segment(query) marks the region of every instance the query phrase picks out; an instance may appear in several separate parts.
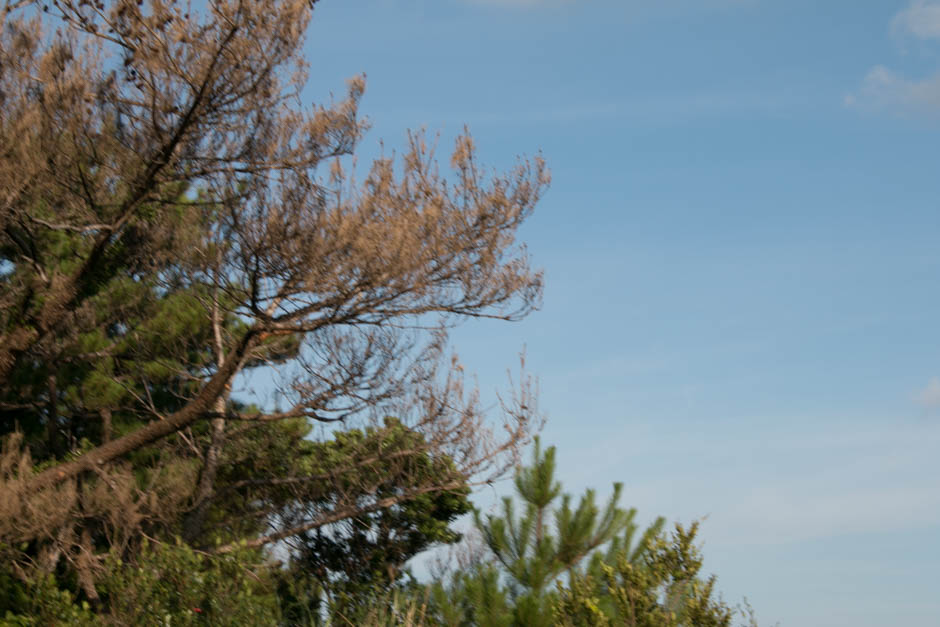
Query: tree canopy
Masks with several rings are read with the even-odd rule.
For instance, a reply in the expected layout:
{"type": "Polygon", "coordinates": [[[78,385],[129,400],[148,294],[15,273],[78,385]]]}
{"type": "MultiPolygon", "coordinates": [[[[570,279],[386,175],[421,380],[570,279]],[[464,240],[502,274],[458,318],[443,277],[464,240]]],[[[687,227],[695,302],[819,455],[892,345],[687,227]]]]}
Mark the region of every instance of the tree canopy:
{"type": "Polygon", "coordinates": [[[539,424],[534,385],[524,372],[493,417],[487,413],[446,344],[450,327],[471,318],[521,319],[540,305],[544,278],[515,236],[550,183],[543,159],[522,160],[506,173],[491,173],[478,162],[472,136],[463,133],[442,165],[422,133],[409,133],[403,150],[357,166],[358,145],[368,126],[359,113],[365,78],[352,76],[341,99],[315,105],[302,102],[307,68],[301,51],[315,0],[100,0],[8,0],[0,11],[0,615],[5,624],[375,624],[536,625],[547,624],[728,625],[731,610],[712,599],[714,579],[701,580],[694,526],[665,537],[660,519],[636,538],[635,511],[619,508],[620,483],[604,507],[590,490],[575,504],[554,478],[554,448],[535,447],[531,466],[518,467],[519,455],[539,424]],[[408,576],[407,561],[432,546],[461,540],[451,523],[470,510],[469,491],[514,471],[523,512],[506,498],[501,515],[475,516],[488,556],[451,578],[424,586],[408,576]]]}
{"type": "Polygon", "coordinates": [[[730,627],[735,616],[747,613],[715,597],[716,578],[701,576],[703,561],[695,541],[699,523],[684,527],[678,524],[670,535],[664,532],[665,519],[657,518],[640,533],[634,508],[626,510],[618,506],[623,484],[615,483],[611,497],[603,507],[596,505],[594,489],[586,490],[575,507],[555,475],[555,447],[543,450],[536,439],[531,463],[518,469],[515,476],[516,498],[504,497],[500,514],[475,512],[475,525],[481,536],[482,548],[471,562],[454,571],[450,580],[440,576],[430,587],[429,623],[457,626],[472,625],[495,627],[583,626],[624,625],[632,627],[730,627]]]}
{"type": "MultiPolygon", "coordinates": [[[[193,547],[218,553],[304,538],[308,552],[331,553],[322,528],[357,517],[388,533],[415,499],[458,513],[467,487],[505,474],[532,430],[535,405],[531,385],[523,378],[494,426],[446,350],[447,329],[461,319],[483,317],[516,320],[539,306],[543,280],[514,236],[550,181],[541,158],[523,162],[505,174],[485,174],[469,133],[459,137],[445,169],[420,133],[410,135],[400,155],[379,156],[357,180],[353,160],[366,125],[357,109],[366,85],[362,77],[350,78],[344,98],[320,105],[300,104],[307,68],[301,51],[314,3],[309,0],[212,0],[199,8],[174,0],[132,1],[9,1],[0,12],[0,396],[0,547],[16,573],[70,572],[87,598],[97,599],[96,579],[109,553],[134,551],[145,538],[182,538],[193,547]],[[245,383],[252,371],[277,392],[258,396],[245,383]]],[[[447,538],[434,515],[413,518],[421,533],[402,537],[393,554],[380,558],[390,568],[426,543],[447,538]]]]}

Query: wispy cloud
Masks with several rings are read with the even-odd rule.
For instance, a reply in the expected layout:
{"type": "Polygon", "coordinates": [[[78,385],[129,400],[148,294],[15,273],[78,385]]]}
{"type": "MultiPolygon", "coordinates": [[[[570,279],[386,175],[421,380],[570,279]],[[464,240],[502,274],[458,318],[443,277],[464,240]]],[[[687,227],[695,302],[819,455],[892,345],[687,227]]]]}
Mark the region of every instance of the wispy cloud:
{"type": "Polygon", "coordinates": [[[927,384],[926,387],[917,394],[916,399],[920,404],[929,409],[940,407],[940,377],[932,377],[927,384]]]}
{"type": "Polygon", "coordinates": [[[791,85],[786,89],[768,89],[684,92],[642,94],[618,100],[578,101],[564,102],[561,97],[550,107],[520,105],[516,106],[507,105],[497,109],[476,108],[446,111],[423,109],[384,110],[385,119],[390,115],[400,116],[407,125],[419,119],[432,126],[439,123],[454,124],[458,128],[469,119],[473,125],[539,125],[546,124],[627,121],[634,123],[663,122],[667,123],[699,118],[715,118],[746,115],[772,115],[805,107],[809,101],[806,90],[796,89],[791,85]]]}
{"type": "Polygon", "coordinates": [[[891,23],[891,29],[894,34],[902,36],[912,36],[919,39],[931,39],[940,38],[940,0],[914,0],[910,5],[895,16],[891,23]]]}
{"type": "Polygon", "coordinates": [[[872,111],[883,111],[899,114],[924,114],[940,117],[940,73],[918,80],[910,80],[879,64],[870,70],[857,92],[847,95],[845,101],[846,106],[872,111]]]}
{"type": "MultiPolygon", "coordinates": [[[[876,65],[868,72],[858,90],[845,96],[846,106],[863,110],[905,115],[912,114],[940,117],[940,72],[921,78],[908,78],[882,65],[876,65]]],[[[940,40],[940,0],[913,0],[908,6],[893,17],[890,23],[891,32],[896,37],[904,39],[915,39],[933,44],[932,40],[940,40]]]]}

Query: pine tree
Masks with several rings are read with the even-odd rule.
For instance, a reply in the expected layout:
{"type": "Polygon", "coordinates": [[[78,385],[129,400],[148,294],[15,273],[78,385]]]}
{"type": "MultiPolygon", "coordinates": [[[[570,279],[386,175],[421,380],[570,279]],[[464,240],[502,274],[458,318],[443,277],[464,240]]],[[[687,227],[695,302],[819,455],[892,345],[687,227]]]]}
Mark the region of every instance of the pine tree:
{"type": "Polygon", "coordinates": [[[192,4],[179,0],[56,0],[45,4],[24,0],[0,7],[0,360],[0,564],[21,575],[58,572],[91,602],[108,553],[131,559],[145,537],[181,537],[194,548],[222,553],[284,542],[333,524],[504,476],[531,433],[534,402],[524,384],[496,436],[474,392],[465,389],[459,363],[446,354],[446,331],[459,320],[478,317],[518,320],[539,305],[543,280],[515,236],[550,181],[539,157],[492,177],[478,163],[469,133],[457,139],[449,168],[440,168],[421,134],[409,134],[400,158],[378,157],[358,183],[349,170],[366,126],[358,112],[365,78],[352,77],[345,96],[322,106],[297,106],[305,83],[304,37],[314,3],[309,0],[223,0],[192,4]],[[379,439],[407,433],[403,448],[374,450],[370,437],[323,461],[321,444],[339,431],[369,431],[379,439]],[[265,399],[240,386],[247,374],[262,368],[278,392],[265,399]],[[382,424],[389,414],[399,418],[401,430],[382,424]]]}
{"type": "MultiPolygon", "coordinates": [[[[517,516],[514,499],[506,496],[502,501],[503,514],[482,516],[476,511],[475,522],[486,544],[505,574],[514,607],[513,624],[534,626],[554,624],[550,608],[554,583],[565,575],[572,577],[585,560],[589,563],[598,549],[609,543],[617,548],[628,547],[636,532],[635,509],[625,510],[617,506],[623,489],[621,483],[614,483],[612,495],[602,509],[595,503],[595,490],[588,489],[573,508],[571,495],[562,493],[562,486],[555,478],[555,446],[542,451],[540,441],[536,438],[531,465],[518,469],[514,482],[517,496],[522,502],[523,512],[517,516]]],[[[646,540],[659,532],[664,520],[659,519],[645,531],[640,542],[631,551],[637,557],[643,554],[646,540]]]]}
{"type": "Polygon", "coordinates": [[[555,478],[555,447],[543,451],[537,437],[531,465],[518,469],[515,484],[517,499],[522,501],[522,513],[518,515],[514,499],[507,497],[502,500],[502,515],[475,516],[476,525],[482,535],[483,553],[468,544],[456,555],[459,568],[448,579],[440,572],[424,597],[432,623],[454,627],[540,627],[547,624],[568,627],[600,627],[618,625],[629,627],[729,627],[734,616],[743,617],[749,627],[757,624],[750,606],[730,607],[716,595],[716,578],[701,575],[703,560],[695,541],[699,526],[696,522],[687,527],[677,524],[671,534],[665,534],[662,516],[641,531],[635,521],[636,509],[624,510],[617,506],[622,487],[615,483],[614,494],[602,509],[595,504],[593,489],[585,492],[576,509],[555,478]]]}
{"type": "Polygon", "coordinates": [[[553,624],[569,627],[603,627],[609,625],[623,625],[627,627],[729,627],[736,613],[748,614],[729,606],[720,599],[714,598],[716,581],[714,576],[703,579],[700,574],[703,557],[694,542],[698,529],[698,522],[687,527],[677,524],[669,537],[659,534],[646,545],[646,549],[635,559],[629,551],[622,549],[598,562],[590,573],[575,573],[567,586],[558,586],[559,595],[552,600],[553,624]]]}

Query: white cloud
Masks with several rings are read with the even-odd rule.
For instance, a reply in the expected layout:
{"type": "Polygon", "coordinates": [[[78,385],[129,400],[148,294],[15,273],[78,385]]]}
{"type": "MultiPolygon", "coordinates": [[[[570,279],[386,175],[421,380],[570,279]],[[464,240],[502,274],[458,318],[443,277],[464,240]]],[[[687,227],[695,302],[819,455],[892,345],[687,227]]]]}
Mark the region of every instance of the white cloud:
{"type": "Polygon", "coordinates": [[[940,407],[940,378],[936,377],[932,377],[924,389],[917,394],[917,401],[926,408],[935,408],[940,407]]]}
{"type": "MultiPolygon", "coordinates": [[[[896,114],[916,114],[940,117],[940,73],[918,79],[909,79],[881,65],[877,65],[869,71],[858,91],[845,97],[846,106],[873,111],[884,111],[896,114]]],[[[923,41],[930,40],[940,40],[940,0],[912,0],[907,7],[894,16],[890,25],[892,34],[900,38],[911,38],[923,41]]]]}
{"type": "Polygon", "coordinates": [[[911,80],[897,74],[884,66],[878,65],[871,69],[857,92],[846,96],[844,101],[847,106],[868,110],[883,111],[904,114],[913,113],[940,116],[940,73],[920,80],[911,80]]]}
{"type": "Polygon", "coordinates": [[[894,17],[891,24],[892,32],[898,35],[912,36],[919,39],[927,39],[940,38],[940,0],[914,0],[909,6],[894,17]]]}

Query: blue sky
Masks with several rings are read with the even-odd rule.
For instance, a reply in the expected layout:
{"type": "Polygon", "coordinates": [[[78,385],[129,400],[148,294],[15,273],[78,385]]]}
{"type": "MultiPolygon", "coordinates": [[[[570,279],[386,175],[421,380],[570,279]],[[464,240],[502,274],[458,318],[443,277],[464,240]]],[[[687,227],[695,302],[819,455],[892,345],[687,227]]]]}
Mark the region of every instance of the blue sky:
{"type": "Polygon", "coordinates": [[[365,71],[369,84],[362,108],[374,122],[363,152],[402,145],[407,127],[440,133],[441,153],[467,123],[485,161],[498,170],[540,150],[554,173],[552,187],[521,235],[547,279],[544,308],[519,324],[472,323],[457,330],[453,343],[487,395],[500,385],[526,345],[529,369],[540,377],[546,442],[559,445],[560,474],[570,492],[625,482],[625,502],[650,519],[659,514],[681,521],[707,516],[703,531],[707,564],[730,602],[748,596],[763,624],[837,626],[940,625],[936,578],[940,551],[940,175],[940,1],[802,0],[321,0],[306,44],[311,65],[310,101],[343,90],[343,79],[365,71]]]}

